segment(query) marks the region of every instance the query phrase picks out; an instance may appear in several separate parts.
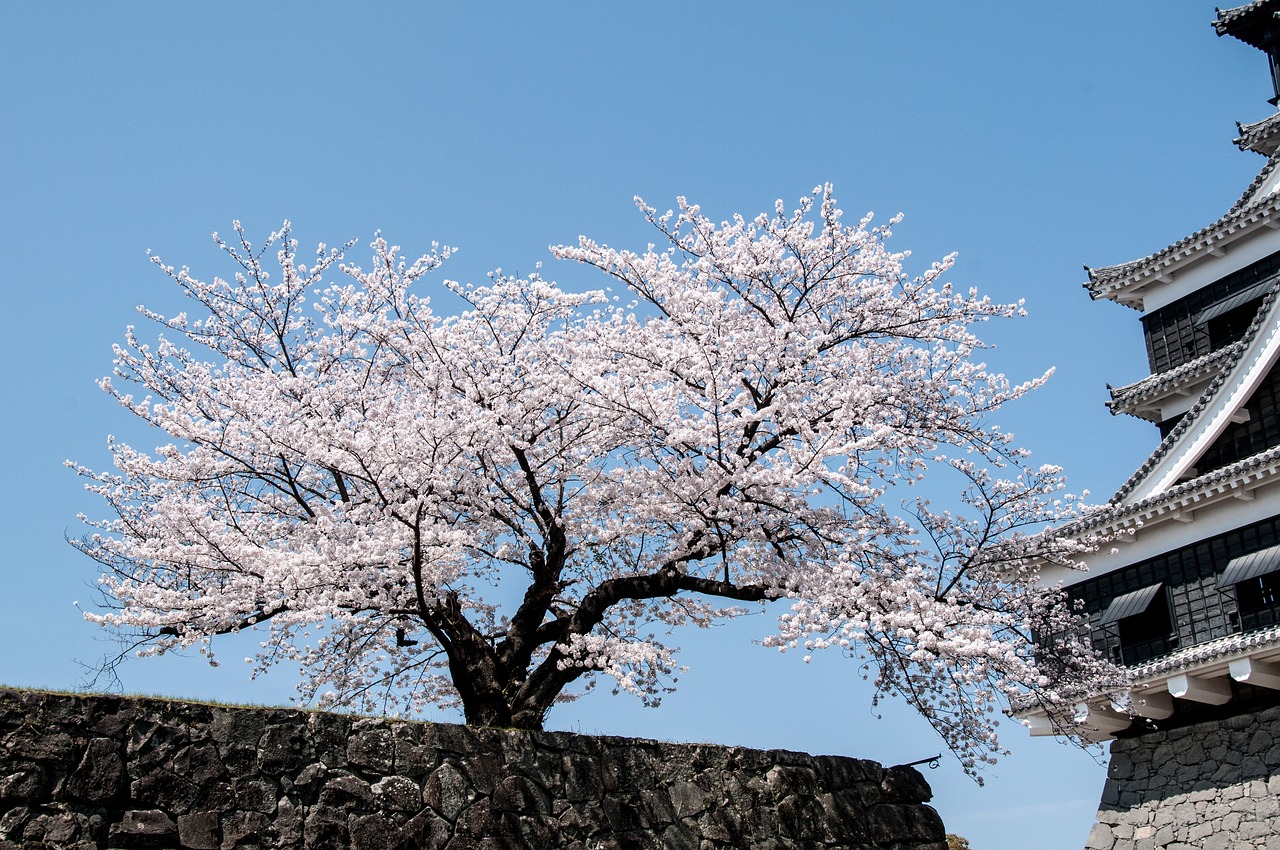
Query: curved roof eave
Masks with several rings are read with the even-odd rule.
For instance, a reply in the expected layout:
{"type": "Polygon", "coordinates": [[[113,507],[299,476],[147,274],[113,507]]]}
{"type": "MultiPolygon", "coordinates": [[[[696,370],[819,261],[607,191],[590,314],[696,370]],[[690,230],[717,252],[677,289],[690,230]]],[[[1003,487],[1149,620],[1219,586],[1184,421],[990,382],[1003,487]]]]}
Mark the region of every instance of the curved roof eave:
{"type": "Polygon", "coordinates": [[[1230,35],[1250,45],[1261,49],[1263,45],[1259,37],[1264,36],[1263,25],[1269,11],[1273,12],[1280,8],[1280,3],[1275,0],[1253,0],[1251,2],[1225,10],[1217,9],[1215,19],[1212,24],[1218,36],[1230,35]]]}
{"type": "Polygon", "coordinates": [[[1245,125],[1237,122],[1237,128],[1240,135],[1234,142],[1242,151],[1249,150],[1270,157],[1275,154],[1280,145],[1280,111],[1260,121],[1245,125]]]}
{"type": "Polygon", "coordinates": [[[1172,272],[1213,253],[1215,249],[1235,240],[1260,227],[1280,227],[1280,193],[1274,192],[1251,201],[1263,184],[1280,165],[1280,152],[1270,158],[1242,195],[1226,214],[1208,226],[1144,258],[1111,266],[1092,268],[1086,267],[1089,279],[1083,284],[1093,299],[1106,298],[1140,309],[1140,290],[1153,283],[1167,282],[1172,272]]]}
{"type": "Polygon", "coordinates": [[[1135,412],[1147,402],[1167,396],[1182,387],[1187,387],[1204,378],[1230,368],[1243,351],[1242,341],[1237,341],[1169,370],[1151,375],[1141,380],[1125,386],[1109,389],[1111,399],[1105,403],[1114,415],[1122,413],[1146,418],[1135,412]]]}
{"type": "Polygon", "coordinates": [[[1050,531],[1048,535],[1054,538],[1079,538],[1139,528],[1155,520],[1185,517],[1188,510],[1193,511],[1205,506],[1220,497],[1227,497],[1238,491],[1249,491],[1280,479],[1280,445],[1175,486],[1165,491],[1129,504],[1109,503],[1085,517],[1050,531]]]}

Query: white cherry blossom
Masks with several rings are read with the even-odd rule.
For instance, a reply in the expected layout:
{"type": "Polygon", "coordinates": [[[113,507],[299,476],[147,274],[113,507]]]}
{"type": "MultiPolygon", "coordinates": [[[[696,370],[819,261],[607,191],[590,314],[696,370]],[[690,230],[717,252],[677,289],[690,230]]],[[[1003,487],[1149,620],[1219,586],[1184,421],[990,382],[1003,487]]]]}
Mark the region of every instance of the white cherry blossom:
{"type": "Polygon", "coordinates": [[[435,278],[445,247],[411,261],[379,235],[367,267],[347,259],[353,247],[321,248],[304,264],[287,224],[256,249],[236,223],[234,240],[218,242],[236,268],[233,278],[205,280],[153,258],[190,299],[190,312],[171,317],[140,309],[160,333],[150,342],[130,328],[103,389],[171,441],[147,453],[113,440],[114,472],[77,468],[111,510],[78,545],[101,563],[107,608],[87,616],[157,653],[188,646],[211,653],[214,636],[251,628],[263,634],[256,670],[287,659],[303,666],[302,695],[332,705],[459,705],[469,723],[537,728],[553,704],[602,678],[655,704],[679,671],[675,650],[653,635],[675,625],[707,626],[765,603],[777,609],[779,630],[765,643],[786,650],[843,652],[866,670],[880,694],[901,695],[930,721],[971,772],[1000,751],[992,712],[1012,700],[1033,701],[1066,718],[1076,689],[1113,681],[1116,672],[1091,654],[1059,594],[1041,587],[1036,563],[1078,554],[1035,533],[1080,511],[1055,467],[1035,466],[990,416],[1043,381],[1014,384],[983,366],[975,326],[1022,310],[943,283],[950,258],[911,278],[871,218],[846,226],[828,185],[788,211],[715,223],[683,199],[666,215],[640,204],[661,239],[638,253],[587,240],[552,249],[556,257],[594,267],[634,295],[628,306],[602,291],[570,292],[539,276],[494,276],[480,287],[435,278]],[[960,493],[949,510],[913,499],[915,488],[960,493]],[[431,287],[445,288],[465,309],[433,313],[431,287]],[[1058,655],[1037,658],[1031,631],[1058,636],[1058,655]]]}

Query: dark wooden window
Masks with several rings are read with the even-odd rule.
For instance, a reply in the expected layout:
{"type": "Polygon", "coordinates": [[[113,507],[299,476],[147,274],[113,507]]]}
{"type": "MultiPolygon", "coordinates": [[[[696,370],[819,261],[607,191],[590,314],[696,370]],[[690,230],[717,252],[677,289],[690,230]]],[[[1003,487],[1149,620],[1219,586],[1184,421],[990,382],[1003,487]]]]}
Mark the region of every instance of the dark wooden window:
{"type": "Polygon", "coordinates": [[[1242,305],[1203,323],[1209,335],[1210,350],[1221,348],[1242,337],[1255,316],[1261,301],[1260,297],[1246,302],[1242,305]]]}
{"type": "Polygon", "coordinates": [[[1241,630],[1247,632],[1264,628],[1280,623],[1280,573],[1273,572],[1235,585],[1235,589],[1241,630]]]}
{"type": "MultiPolygon", "coordinates": [[[[1270,615],[1280,622],[1280,604],[1271,609],[1275,614],[1243,617],[1244,609],[1238,606],[1236,592],[1218,592],[1217,579],[1233,558],[1280,544],[1280,517],[1275,517],[1213,537],[1085,581],[1068,588],[1068,595],[1082,605],[1093,646],[1109,657],[1127,664],[1141,663],[1181,647],[1187,647],[1242,631],[1250,631],[1272,624],[1263,620],[1270,615]],[[1103,624],[1103,616],[1114,599],[1160,582],[1165,586],[1163,623],[1156,602],[1143,612],[1149,620],[1103,624]]],[[[1280,598],[1280,581],[1273,588],[1277,596],[1259,598],[1280,598]]]]}
{"type": "Polygon", "coordinates": [[[1167,596],[1162,591],[1145,611],[1118,621],[1118,635],[1124,664],[1132,666],[1168,653],[1172,648],[1175,637],[1172,627],[1167,596]]]}
{"type": "Polygon", "coordinates": [[[1162,581],[1114,597],[1095,625],[1107,653],[1114,661],[1132,666],[1168,653],[1177,641],[1170,616],[1169,594],[1162,581]]]}
{"type": "Polygon", "coordinates": [[[1256,313],[1259,295],[1237,309],[1205,321],[1196,321],[1210,308],[1257,286],[1280,271],[1280,251],[1231,274],[1181,299],[1142,317],[1150,368],[1155,373],[1166,371],[1219,348],[1239,338],[1256,313]]]}
{"type": "Polygon", "coordinates": [[[1197,473],[1202,474],[1220,468],[1280,444],[1280,369],[1273,368],[1244,407],[1249,417],[1247,421],[1231,424],[1205,453],[1196,465],[1197,473]]]}

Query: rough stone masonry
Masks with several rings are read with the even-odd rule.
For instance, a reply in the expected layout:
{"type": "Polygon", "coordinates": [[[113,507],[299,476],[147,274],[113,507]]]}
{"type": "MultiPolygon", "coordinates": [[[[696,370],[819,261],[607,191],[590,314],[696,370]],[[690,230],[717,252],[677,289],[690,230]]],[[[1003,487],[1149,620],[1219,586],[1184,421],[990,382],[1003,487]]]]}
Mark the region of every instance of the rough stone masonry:
{"type": "Polygon", "coordinates": [[[848,758],[556,733],[473,728],[280,709],[245,709],[159,700],[0,689],[0,850],[37,847],[88,848],[355,848],[361,850],[408,848],[570,848],[580,850],[849,848],[853,850],[945,850],[945,830],[928,802],[932,792],[917,770],[848,758]]]}
{"type": "Polygon", "coordinates": [[[1280,706],[1114,741],[1097,822],[1085,845],[1091,850],[1280,850],[1280,706]]]}

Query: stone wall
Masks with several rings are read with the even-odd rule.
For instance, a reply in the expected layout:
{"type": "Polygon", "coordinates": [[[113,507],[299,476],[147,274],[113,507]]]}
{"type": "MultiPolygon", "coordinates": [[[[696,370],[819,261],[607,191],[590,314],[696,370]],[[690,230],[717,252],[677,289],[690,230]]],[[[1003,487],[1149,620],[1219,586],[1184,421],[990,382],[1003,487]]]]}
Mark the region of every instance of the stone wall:
{"type": "Polygon", "coordinates": [[[556,848],[625,850],[651,848],[773,848],[828,848],[946,850],[942,822],[927,802],[931,792],[917,770],[846,758],[567,734],[480,729],[278,709],[242,709],[150,699],[68,695],[0,689],[0,850],[35,847],[90,848],[377,848],[556,848]]]}
{"type": "Polygon", "coordinates": [[[1273,708],[1114,741],[1098,819],[1085,846],[1091,850],[1275,850],[1280,846],[1280,709],[1273,708]]]}

